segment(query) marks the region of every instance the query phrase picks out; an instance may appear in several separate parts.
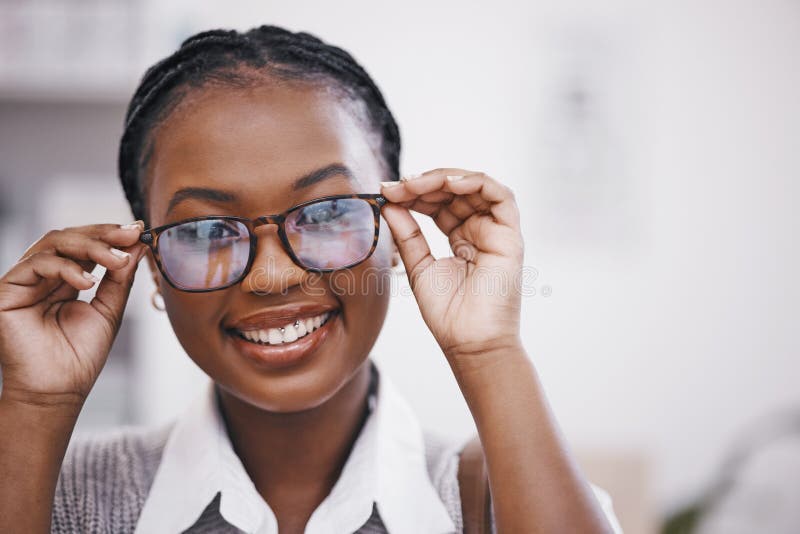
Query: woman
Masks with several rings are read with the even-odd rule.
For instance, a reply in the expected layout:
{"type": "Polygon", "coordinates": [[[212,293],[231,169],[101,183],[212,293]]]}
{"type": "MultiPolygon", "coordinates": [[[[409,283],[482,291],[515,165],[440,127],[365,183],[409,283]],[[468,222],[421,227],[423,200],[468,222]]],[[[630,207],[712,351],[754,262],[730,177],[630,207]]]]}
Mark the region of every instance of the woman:
{"type": "Polygon", "coordinates": [[[400,132],[378,88],[349,54],[310,35],[266,25],[246,32],[211,30],[186,39],[179,50],[147,71],[129,106],[119,154],[119,173],[137,223],[126,225],[101,224],[50,232],[33,245],[0,281],[0,355],[5,383],[0,404],[0,531],[220,532],[454,532],[462,529],[457,480],[458,448],[420,431],[411,411],[368,356],[383,324],[389,300],[384,274],[402,260],[424,319],[447,359],[475,420],[486,457],[496,529],[501,532],[608,532],[617,528],[607,501],[604,511],[564,445],[519,336],[520,294],[513,290],[520,275],[523,251],[517,207],[510,189],[483,173],[447,167],[399,180],[400,132]],[[66,449],[78,414],[105,361],[117,331],[138,262],[145,256],[178,340],[195,363],[211,378],[211,385],[186,414],[166,427],[119,432],[66,449]],[[434,260],[410,210],[429,215],[449,239],[456,257],[434,260]],[[487,284],[498,275],[509,281],[509,291],[493,291],[487,284]],[[75,300],[78,293],[100,283],[91,303],[75,300]],[[108,270],[102,281],[89,274],[98,263],[108,270]],[[340,290],[345,275],[350,291],[340,290]]]}

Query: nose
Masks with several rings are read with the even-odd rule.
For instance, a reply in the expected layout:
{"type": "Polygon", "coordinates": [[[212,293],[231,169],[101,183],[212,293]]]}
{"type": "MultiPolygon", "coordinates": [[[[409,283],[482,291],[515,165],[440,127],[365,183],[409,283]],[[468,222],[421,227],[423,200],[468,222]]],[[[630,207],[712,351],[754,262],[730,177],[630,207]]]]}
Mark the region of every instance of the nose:
{"type": "Polygon", "coordinates": [[[308,274],[305,270],[293,262],[285,249],[277,232],[278,228],[275,224],[264,224],[256,228],[257,246],[254,259],[250,271],[240,285],[242,291],[263,295],[287,292],[291,287],[301,284],[308,274]]]}

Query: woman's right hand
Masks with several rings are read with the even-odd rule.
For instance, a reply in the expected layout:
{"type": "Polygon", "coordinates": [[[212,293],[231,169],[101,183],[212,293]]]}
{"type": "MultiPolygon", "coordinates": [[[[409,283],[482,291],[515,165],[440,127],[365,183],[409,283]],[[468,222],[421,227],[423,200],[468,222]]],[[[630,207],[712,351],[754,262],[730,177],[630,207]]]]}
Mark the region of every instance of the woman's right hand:
{"type": "Polygon", "coordinates": [[[144,224],[138,221],[132,225],[99,224],[48,232],[28,249],[20,260],[0,280],[0,365],[3,379],[2,397],[31,404],[52,406],[61,405],[81,407],[103,367],[119,328],[137,265],[147,247],[137,241],[144,224]],[[77,301],[78,291],[90,289],[97,281],[90,273],[98,263],[107,269],[91,302],[77,301]]]}

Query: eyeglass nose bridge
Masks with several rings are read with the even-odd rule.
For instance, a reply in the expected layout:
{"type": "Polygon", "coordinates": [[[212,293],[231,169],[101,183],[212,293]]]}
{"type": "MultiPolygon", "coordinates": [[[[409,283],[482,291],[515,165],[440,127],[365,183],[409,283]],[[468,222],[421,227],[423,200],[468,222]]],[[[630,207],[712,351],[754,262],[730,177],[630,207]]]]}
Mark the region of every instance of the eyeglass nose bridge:
{"type": "MultiPolygon", "coordinates": [[[[296,257],[292,249],[288,239],[285,233],[283,225],[287,216],[280,214],[270,215],[261,216],[251,220],[250,229],[251,227],[251,264],[255,260],[256,250],[258,247],[259,240],[254,231],[259,227],[273,224],[277,226],[277,237],[284,251],[295,264],[300,265],[299,261],[296,257]]],[[[249,272],[250,268],[245,271],[249,272]]]]}
{"type": "Polygon", "coordinates": [[[273,224],[281,227],[287,218],[283,215],[266,215],[257,218],[253,220],[253,229],[264,225],[273,224]]]}
{"type": "Polygon", "coordinates": [[[251,237],[252,241],[251,245],[252,253],[255,253],[255,249],[258,241],[255,231],[258,227],[269,225],[277,225],[277,235],[284,248],[291,258],[294,260],[294,254],[286,237],[283,225],[286,219],[285,215],[279,214],[261,216],[251,220],[251,237]]]}

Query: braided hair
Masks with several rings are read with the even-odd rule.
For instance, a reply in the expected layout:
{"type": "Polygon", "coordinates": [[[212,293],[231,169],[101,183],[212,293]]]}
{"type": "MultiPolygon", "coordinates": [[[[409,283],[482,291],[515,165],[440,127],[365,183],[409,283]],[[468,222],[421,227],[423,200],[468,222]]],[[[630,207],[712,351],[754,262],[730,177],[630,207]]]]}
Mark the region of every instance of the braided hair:
{"type": "Polygon", "coordinates": [[[289,81],[319,82],[339,92],[364,109],[368,126],[380,139],[380,152],[388,179],[399,180],[399,158],[401,146],[399,129],[379,89],[367,73],[348,52],[305,32],[292,32],[276,26],[264,25],[245,32],[217,29],[198,33],[184,40],[177,51],[153,65],[145,73],[128,106],[118,157],[118,173],[135,219],[147,221],[145,184],[142,176],[152,152],[152,133],[191,90],[211,84],[245,87],[256,85],[268,76],[289,81]]]}

